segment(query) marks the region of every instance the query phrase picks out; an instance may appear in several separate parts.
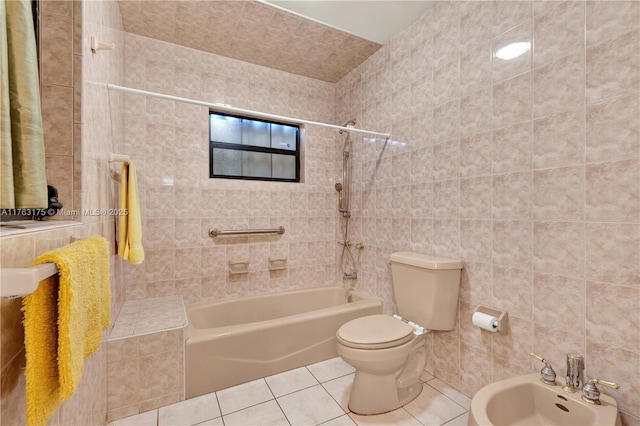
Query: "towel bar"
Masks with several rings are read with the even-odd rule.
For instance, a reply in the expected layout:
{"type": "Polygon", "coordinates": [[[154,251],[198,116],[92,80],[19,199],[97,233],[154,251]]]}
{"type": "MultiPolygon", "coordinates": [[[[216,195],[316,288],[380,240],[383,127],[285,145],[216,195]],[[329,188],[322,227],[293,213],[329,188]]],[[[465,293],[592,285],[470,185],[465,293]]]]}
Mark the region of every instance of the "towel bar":
{"type": "Polygon", "coordinates": [[[262,234],[273,234],[271,233],[284,234],[285,232],[285,226],[281,226],[273,229],[258,229],[236,230],[219,230],[215,228],[210,229],[208,233],[210,237],[214,237],[226,235],[239,235],[262,234]]]}
{"type": "Polygon", "coordinates": [[[58,269],[55,263],[45,263],[28,268],[5,268],[0,271],[0,297],[15,298],[30,294],[35,291],[38,287],[39,282],[49,277],[58,273],[58,269]]]}
{"type": "Polygon", "coordinates": [[[109,163],[120,162],[127,163],[127,165],[130,161],[129,155],[117,154],[110,152],[109,155],[109,163]]]}

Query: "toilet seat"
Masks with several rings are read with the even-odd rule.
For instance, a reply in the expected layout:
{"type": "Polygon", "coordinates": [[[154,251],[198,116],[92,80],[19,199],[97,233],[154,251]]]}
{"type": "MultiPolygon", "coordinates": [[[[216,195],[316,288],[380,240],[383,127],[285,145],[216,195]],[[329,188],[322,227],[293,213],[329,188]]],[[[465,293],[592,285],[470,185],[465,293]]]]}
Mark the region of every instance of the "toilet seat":
{"type": "Polygon", "coordinates": [[[336,336],[339,343],[351,348],[360,349],[382,349],[396,347],[410,341],[414,338],[414,334],[415,328],[406,323],[396,319],[387,315],[369,315],[352,320],[343,325],[338,331],[336,336]]]}

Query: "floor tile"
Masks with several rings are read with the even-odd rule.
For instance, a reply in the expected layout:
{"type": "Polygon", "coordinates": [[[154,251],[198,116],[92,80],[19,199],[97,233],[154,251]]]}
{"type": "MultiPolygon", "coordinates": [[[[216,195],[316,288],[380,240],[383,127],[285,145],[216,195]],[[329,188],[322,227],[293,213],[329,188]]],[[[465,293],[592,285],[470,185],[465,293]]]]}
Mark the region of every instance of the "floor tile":
{"type": "Polygon", "coordinates": [[[427,382],[435,378],[434,377],[434,376],[429,373],[425,371],[424,370],[420,377],[423,382],[427,382]]]}
{"type": "Polygon", "coordinates": [[[467,411],[466,413],[446,423],[442,426],[467,426],[468,424],[468,420],[469,414],[467,411]]]}
{"type": "Polygon", "coordinates": [[[207,395],[113,422],[108,426],[145,426],[191,424],[200,426],[261,425],[323,425],[327,426],[382,425],[429,425],[466,426],[469,412],[462,407],[469,407],[470,399],[425,371],[420,378],[427,382],[420,396],[403,408],[379,415],[361,416],[349,412],[348,402],[355,370],[338,357],[302,368],[296,369],[226,389],[207,395]]]}
{"type": "Polygon", "coordinates": [[[220,412],[215,393],[211,393],[198,397],[190,399],[164,407],[159,408],[158,421],[158,426],[174,426],[183,425],[187,426],[203,422],[220,416],[220,412]]]}
{"type": "Polygon", "coordinates": [[[205,421],[206,422],[199,423],[196,425],[193,426],[224,426],[224,424],[222,418],[223,417],[217,417],[217,418],[205,421]]]}
{"type": "Polygon", "coordinates": [[[361,426],[376,425],[395,425],[418,426],[422,426],[422,424],[408,412],[402,408],[390,412],[377,415],[371,415],[367,416],[359,415],[352,413],[348,414],[356,424],[361,426]]]}
{"type": "Polygon", "coordinates": [[[284,412],[287,418],[292,425],[316,425],[343,415],[345,413],[322,386],[318,385],[313,387],[281,397],[277,399],[280,406],[284,412]]]}
{"type": "Polygon", "coordinates": [[[259,379],[254,381],[249,382],[229,388],[217,391],[218,399],[221,411],[223,415],[249,407],[269,400],[274,398],[264,379],[259,379]]]}
{"type": "Polygon", "coordinates": [[[225,426],[233,426],[258,425],[269,426],[290,425],[284,414],[275,400],[266,402],[223,416],[223,419],[225,426]]]}
{"type": "Polygon", "coordinates": [[[334,358],[307,366],[309,370],[320,383],[330,380],[355,372],[354,368],[345,362],[339,357],[334,358]]]}
{"type": "Polygon", "coordinates": [[[300,368],[299,368],[264,378],[275,397],[279,397],[287,394],[313,386],[318,384],[318,382],[305,366],[300,368]]]}
{"type": "Polygon", "coordinates": [[[341,416],[323,423],[321,423],[321,426],[354,426],[356,425],[353,421],[349,416],[349,415],[346,414],[341,416]]]}
{"type": "Polygon", "coordinates": [[[404,407],[408,412],[422,423],[426,425],[431,425],[433,424],[440,425],[457,417],[465,412],[466,410],[433,388],[427,385],[423,387],[422,393],[413,401],[404,407]]]}
{"type": "Polygon", "coordinates": [[[430,381],[429,380],[428,385],[434,388],[448,397],[469,411],[471,404],[471,399],[459,392],[454,389],[450,386],[444,382],[438,379],[434,379],[430,381]]]}
{"type": "Polygon", "coordinates": [[[347,412],[349,411],[348,406],[351,388],[355,374],[351,374],[323,383],[323,386],[327,391],[340,406],[347,412]]]}
{"type": "Polygon", "coordinates": [[[125,418],[109,423],[108,426],[153,426],[157,425],[158,417],[158,410],[153,410],[125,418]]]}

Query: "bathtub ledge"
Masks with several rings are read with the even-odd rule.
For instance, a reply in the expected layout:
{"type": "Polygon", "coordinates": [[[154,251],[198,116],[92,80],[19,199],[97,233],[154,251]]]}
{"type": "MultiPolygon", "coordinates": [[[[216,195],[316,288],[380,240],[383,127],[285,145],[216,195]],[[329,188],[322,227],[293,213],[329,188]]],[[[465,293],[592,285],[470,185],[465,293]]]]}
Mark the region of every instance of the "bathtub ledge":
{"type": "Polygon", "coordinates": [[[178,329],[183,329],[188,325],[186,312],[182,296],[169,296],[165,297],[128,301],[124,303],[120,311],[109,336],[109,341],[123,339],[178,329]]]}

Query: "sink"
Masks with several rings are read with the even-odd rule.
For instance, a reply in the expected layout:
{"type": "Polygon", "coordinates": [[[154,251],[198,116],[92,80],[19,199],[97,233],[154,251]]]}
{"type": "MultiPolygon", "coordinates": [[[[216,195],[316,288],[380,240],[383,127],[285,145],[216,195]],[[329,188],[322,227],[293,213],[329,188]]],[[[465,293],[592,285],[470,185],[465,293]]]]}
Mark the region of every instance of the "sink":
{"type": "Polygon", "coordinates": [[[490,384],[479,390],[473,397],[468,420],[468,426],[505,425],[525,425],[529,426],[542,425],[575,426],[602,425],[621,426],[616,400],[602,393],[600,397],[601,405],[591,405],[581,400],[582,392],[570,393],[563,391],[564,379],[558,378],[555,386],[545,384],[540,381],[540,374],[536,373],[508,379],[490,384]]]}

